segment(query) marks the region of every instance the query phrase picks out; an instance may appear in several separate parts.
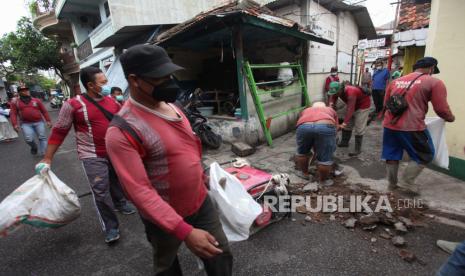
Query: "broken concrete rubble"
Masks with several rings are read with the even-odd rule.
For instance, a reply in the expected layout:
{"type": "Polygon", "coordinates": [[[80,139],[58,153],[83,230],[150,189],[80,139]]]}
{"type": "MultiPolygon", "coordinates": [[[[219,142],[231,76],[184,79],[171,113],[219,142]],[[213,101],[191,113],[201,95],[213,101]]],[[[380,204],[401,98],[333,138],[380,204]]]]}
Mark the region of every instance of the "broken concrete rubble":
{"type": "Polygon", "coordinates": [[[407,228],[405,226],[402,222],[398,221],[400,222],[395,223],[394,226],[397,232],[403,234],[408,232],[407,228]]]}
{"type": "Polygon", "coordinates": [[[303,187],[302,190],[304,192],[317,192],[319,188],[317,183],[309,183],[303,187]]]}
{"type": "Polygon", "coordinates": [[[344,226],[347,228],[354,228],[357,221],[358,220],[354,218],[350,218],[348,219],[344,222],[344,226]]]}
{"type": "Polygon", "coordinates": [[[405,249],[401,249],[399,252],[400,257],[404,260],[408,262],[413,262],[416,258],[415,254],[405,249]]]}
{"type": "Polygon", "coordinates": [[[406,245],[406,242],[404,238],[400,236],[394,236],[391,240],[392,244],[395,246],[400,247],[406,245]]]}
{"type": "Polygon", "coordinates": [[[381,233],[379,236],[384,239],[388,240],[392,238],[391,237],[390,235],[385,233],[381,233]]]}
{"type": "Polygon", "coordinates": [[[255,152],[255,148],[254,148],[247,144],[242,142],[234,142],[236,143],[232,143],[231,150],[232,152],[241,157],[249,156],[255,152]]]}
{"type": "Polygon", "coordinates": [[[364,230],[367,231],[372,231],[376,229],[377,227],[377,225],[375,224],[371,225],[361,228],[364,230]]]}
{"type": "Polygon", "coordinates": [[[401,222],[408,228],[412,228],[413,226],[413,224],[411,220],[407,218],[400,216],[399,215],[398,220],[401,222]]]}
{"type": "Polygon", "coordinates": [[[379,218],[375,214],[371,214],[369,215],[365,215],[361,217],[360,217],[359,221],[361,225],[368,226],[370,226],[379,222],[379,218]]]}

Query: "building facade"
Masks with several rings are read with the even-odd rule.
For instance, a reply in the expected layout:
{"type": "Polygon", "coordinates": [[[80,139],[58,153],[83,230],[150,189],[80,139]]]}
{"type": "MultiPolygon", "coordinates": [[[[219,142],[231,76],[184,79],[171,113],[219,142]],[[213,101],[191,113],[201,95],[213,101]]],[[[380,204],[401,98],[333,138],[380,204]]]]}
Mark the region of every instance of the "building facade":
{"type": "Polygon", "coordinates": [[[324,81],[329,74],[331,67],[337,66],[339,70],[339,75],[341,80],[350,80],[351,71],[354,80],[356,69],[356,53],[355,48],[359,40],[367,38],[370,39],[376,38],[376,32],[366,7],[348,5],[340,1],[321,0],[317,1],[312,0],[294,1],[280,0],[276,1],[262,0],[261,2],[267,4],[278,16],[282,16],[298,22],[309,29],[327,39],[334,41],[334,45],[324,45],[312,42],[309,43],[307,65],[307,85],[312,100],[323,100],[324,81]]]}
{"type": "MultiPolygon", "coordinates": [[[[465,79],[458,73],[460,61],[465,60],[465,53],[464,49],[465,41],[465,34],[462,27],[465,26],[465,18],[462,13],[465,9],[465,1],[457,0],[433,0],[431,8],[431,22],[429,26],[428,37],[425,52],[425,56],[432,56],[438,59],[441,72],[439,75],[435,76],[444,81],[448,91],[448,101],[452,110],[456,117],[455,123],[446,123],[446,135],[450,158],[450,165],[448,173],[461,179],[465,179],[465,140],[463,136],[463,127],[465,124],[465,102],[463,99],[463,89],[465,86],[465,79]]],[[[429,115],[434,116],[434,112],[432,110],[429,115]]]]}

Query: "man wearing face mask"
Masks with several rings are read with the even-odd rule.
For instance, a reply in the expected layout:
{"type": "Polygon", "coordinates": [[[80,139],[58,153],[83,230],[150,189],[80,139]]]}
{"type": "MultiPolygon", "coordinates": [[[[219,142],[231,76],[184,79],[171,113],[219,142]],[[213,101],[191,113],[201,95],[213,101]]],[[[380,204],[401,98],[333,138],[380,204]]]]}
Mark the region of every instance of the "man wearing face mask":
{"type": "Polygon", "coordinates": [[[96,205],[100,222],[105,233],[105,243],[111,243],[119,239],[119,223],[114,210],[127,214],[135,213],[135,209],[127,203],[113,168],[108,158],[105,145],[105,137],[112,115],[118,112],[121,107],[112,97],[108,97],[111,89],[107,84],[107,79],[102,71],[95,67],[88,67],[81,70],[80,79],[88,93],[79,95],[63,103],[59,116],[50,136],[46,153],[43,160],[36,167],[36,173],[42,173],[49,168],[56,152],[66,137],[73,125],[75,130],[78,155],[83,164],[84,169],[90,184],[96,205]]]}
{"type": "Polygon", "coordinates": [[[118,87],[112,87],[111,90],[111,97],[113,97],[116,101],[122,105],[123,103],[124,105],[124,100],[123,91],[118,87]]]}
{"type": "Polygon", "coordinates": [[[385,103],[387,103],[392,95],[400,94],[404,93],[404,97],[408,105],[406,110],[398,116],[394,116],[387,108],[383,123],[384,130],[383,141],[382,159],[386,161],[387,169],[387,176],[390,189],[395,189],[399,187],[414,195],[418,195],[419,189],[415,180],[427,164],[433,160],[435,151],[432,140],[424,122],[426,114],[428,110],[428,104],[430,101],[436,114],[447,122],[453,122],[455,118],[450,109],[447,100],[447,91],[444,83],[440,80],[432,77],[431,75],[439,73],[438,62],[435,58],[429,57],[424,57],[416,62],[413,67],[414,71],[406,76],[398,78],[391,83],[386,92],[385,103]],[[403,174],[401,181],[398,182],[398,175],[399,162],[402,158],[404,150],[408,153],[411,159],[403,174]],[[409,85],[410,89],[406,90],[409,85]]]}
{"type": "MultiPolygon", "coordinates": [[[[327,94],[330,89],[330,83],[333,82],[339,82],[340,80],[338,76],[338,67],[336,66],[332,67],[331,66],[330,75],[325,79],[324,94],[325,99],[327,98],[327,94]]],[[[328,99],[325,101],[328,102],[328,99]]]]}
{"type": "Polygon", "coordinates": [[[106,137],[108,153],[124,189],[131,201],[135,204],[141,215],[145,228],[147,237],[153,248],[154,267],[155,275],[182,275],[177,255],[178,250],[183,241],[192,252],[203,260],[208,275],[231,275],[233,259],[215,207],[208,196],[201,161],[202,148],[199,138],[195,136],[187,118],[173,103],[177,97],[179,90],[172,77],[173,72],[184,69],[173,63],[163,48],[153,45],[135,45],[122,54],[120,60],[130,88],[130,96],[107,132],[106,137]]]}
{"type": "Polygon", "coordinates": [[[43,155],[47,144],[47,139],[45,129],[45,121],[49,129],[52,125],[50,117],[43,103],[38,99],[32,98],[29,90],[26,86],[18,87],[19,98],[17,98],[10,104],[11,108],[11,121],[14,128],[18,133],[21,128],[26,142],[30,147],[31,154],[36,155],[36,154],[43,155]],[[35,141],[35,136],[37,136],[39,141],[39,145],[38,147],[35,141]],[[17,119],[18,115],[20,120],[17,119]]]}

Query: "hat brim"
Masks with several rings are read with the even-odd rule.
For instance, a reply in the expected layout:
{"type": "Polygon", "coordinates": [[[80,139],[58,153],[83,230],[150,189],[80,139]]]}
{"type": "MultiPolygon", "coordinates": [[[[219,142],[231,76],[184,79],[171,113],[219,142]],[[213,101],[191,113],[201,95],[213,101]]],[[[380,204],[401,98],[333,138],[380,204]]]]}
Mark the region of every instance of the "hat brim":
{"type": "Polygon", "coordinates": [[[183,70],[186,69],[173,63],[169,62],[155,68],[154,69],[143,74],[141,74],[141,76],[151,78],[160,78],[168,76],[179,70],[183,70]]]}
{"type": "Polygon", "coordinates": [[[334,95],[338,93],[338,89],[331,89],[326,93],[329,95],[334,95]]]}

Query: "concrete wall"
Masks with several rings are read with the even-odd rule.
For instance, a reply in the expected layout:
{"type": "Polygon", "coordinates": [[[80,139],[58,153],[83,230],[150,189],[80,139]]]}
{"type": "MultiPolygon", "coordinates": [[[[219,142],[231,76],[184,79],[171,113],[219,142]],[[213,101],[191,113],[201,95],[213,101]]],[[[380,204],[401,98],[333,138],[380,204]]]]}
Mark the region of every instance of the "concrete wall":
{"type": "MultiPolygon", "coordinates": [[[[459,62],[465,60],[465,34],[462,29],[465,25],[465,17],[462,15],[465,10],[465,1],[459,0],[433,0],[432,3],[431,17],[425,55],[432,56],[438,59],[441,74],[434,76],[444,81],[448,91],[448,101],[456,118],[455,123],[446,123],[446,133],[449,150],[449,154],[454,157],[465,160],[465,139],[463,135],[463,128],[465,125],[465,102],[463,96],[463,92],[465,85],[465,78],[461,77],[459,72],[459,62]]],[[[431,110],[429,115],[434,116],[434,112],[431,110]]]]}
{"type": "MultiPolygon", "coordinates": [[[[330,68],[336,65],[339,67],[339,75],[342,80],[350,80],[350,67],[352,46],[358,43],[359,38],[358,27],[354,18],[350,12],[342,12],[336,15],[314,1],[310,0],[306,0],[307,2],[300,5],[294,4],[283,7],[274,11],[277,15],[285,17],[300,23],[302,25],[312,25],[315,32],[330,40],[335,41],[332,46],[314,42],[309,43],[309,47],[307,70],[307,84],[311,100],[315,101],[323,99],[324,82],[330,71],[330,68]]],[[[270,2],[265,0],[263,2],[270,2]]]]}
{"type": "Polygon", "coordinates": [[[74,15],[67,15],[66,18],[71,24],[72,31],[73,33],[75,43],[78,45],[82,44],[87,38],[88,40],[89,35],[99,24],[99,18],[92,16],[87,16],[88,20],[88,22],[87,23],[83,23],[80,19],[80,15],[78,13],[77,15],[73,14],[74,15]]]}
{"type": "Polygon", "coordinates": [[[124,0],[108,0],[110,7],[114,29],[116,31],[126,26],[150,25],[163,24],[174,24],[182,22],[189,19],[199,13],[226,2],[228,0],[198,0],[194,1],[190,0],[178,0],[174,1],[158,0],[134,0],[130,1],[124,0]]]}

